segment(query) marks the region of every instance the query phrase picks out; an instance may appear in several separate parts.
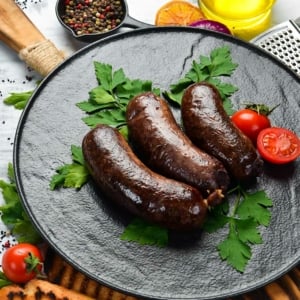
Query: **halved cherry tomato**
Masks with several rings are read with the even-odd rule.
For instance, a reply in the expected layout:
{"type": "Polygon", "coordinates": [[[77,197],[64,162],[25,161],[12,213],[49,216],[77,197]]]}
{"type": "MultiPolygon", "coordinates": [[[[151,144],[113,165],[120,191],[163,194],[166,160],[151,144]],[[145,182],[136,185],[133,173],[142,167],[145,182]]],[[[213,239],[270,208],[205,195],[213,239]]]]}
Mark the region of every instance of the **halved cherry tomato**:
{"type": "Polygon", "coordinates": [[[20,243],[6,250],[3,255],[2,260],[2,268],[4,273],[9,280],[15,283],[25,283],[37,276],[37,274],[41,273],[43,266],[43,260],[42,255],[38,247],[34,245],[26,243],[20,243]]]}
{"type": "Polygon", "coordinates": [[[259,134],[257,140],[257,149],[261,156],[266,160],[272,163],[277,164],[282,164],[291,162],[299,157],[300,153],[300,139],[291,131],[287,129],[283,128],[276,127],[272,127],[262,130],[259,134]]]}
{"type": "Polygon", "coordinates": [[[271,126],[271,123],[269,119],[266,115],[258,113],[258,112],[251,109],[245,108],[247,109],[242,109],[233,114],[231,118],[232,122],[248,137],[250,138],[254,145],[256,145],[256,143],[257,137],[260,131],[271,126]]]}

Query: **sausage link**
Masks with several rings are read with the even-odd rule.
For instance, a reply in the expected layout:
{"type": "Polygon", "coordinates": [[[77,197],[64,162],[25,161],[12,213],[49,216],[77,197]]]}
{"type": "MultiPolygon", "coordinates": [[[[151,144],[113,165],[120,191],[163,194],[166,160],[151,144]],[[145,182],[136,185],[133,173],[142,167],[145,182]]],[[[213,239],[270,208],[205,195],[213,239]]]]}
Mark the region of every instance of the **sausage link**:
{"type": "Polygon", "coordinates": [[[195,187],[200,190],[203,195],[207,196],[217,190],[226,191],[229,184],[229,177],[226,170],[220,161],[204,152],[192,144],[191,140],[185,135],[177,123],[167,102],[152,93],[148,92],[137,96],[130,101],[128,105],[126,114],[129,131],[129,137],[137,151],[148,166],[155,171],[167,177],[184,182],[195,187]]]}
{"type": "Polygon", "coordinates": [[[170,229],[179,230],[188,230],[199,227],[203,224],[207,211],[207,202],[197,189],[186,184],[169,179],[157,174],[144,165],[136,156],[123,136],[114,128],[104,125],[100,125],[95,128],[86,134],[83,140],[82,147],[85,160],[93,178],[105,196],[130,212],[151,222],[157,223],[170,229]]]}
{"type": "Polygon", "coordinates": [[[203,82],[191,85],[185,91],[183,96],[181,110],[184,129],[187,135],[198,147],[222,161],[230,174],[238,181],[247,181],[253,179],[261,173],[262,167],[262,161],[257,154],[252,142],[234,125],[224,109],[221,97],[217,89],[213,85],[203,82]]]}

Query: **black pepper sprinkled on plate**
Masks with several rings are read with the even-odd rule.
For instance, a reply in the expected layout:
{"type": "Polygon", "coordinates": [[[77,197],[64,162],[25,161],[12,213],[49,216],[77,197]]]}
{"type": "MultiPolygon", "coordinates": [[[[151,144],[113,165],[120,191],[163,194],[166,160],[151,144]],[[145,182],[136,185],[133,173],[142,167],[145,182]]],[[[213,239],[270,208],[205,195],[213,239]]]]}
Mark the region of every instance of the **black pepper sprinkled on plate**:
{"type": "Polygon", "coordinates": [[[121,1],[119,0],[65,0],[65,9],[64,14],[62,17],[63,22],[68,26],[78,35],[88,34],[101,33],[107,32],[119,26],[121,22],[124,17],[124,9],[121,1]]]}

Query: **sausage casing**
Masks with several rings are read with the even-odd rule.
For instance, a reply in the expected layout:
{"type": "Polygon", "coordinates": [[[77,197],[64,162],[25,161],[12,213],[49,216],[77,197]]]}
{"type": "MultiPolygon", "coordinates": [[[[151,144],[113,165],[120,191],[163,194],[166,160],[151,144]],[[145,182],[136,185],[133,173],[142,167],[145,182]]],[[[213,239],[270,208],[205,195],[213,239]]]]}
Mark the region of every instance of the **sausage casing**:
{"type": "Polygon", "coordinates": [[[232,176],[239,181],[245,181],[250,180],[259,175],[262,169],[262,161],[257,154],[252,142],[234,125],[224,109],[221,97],[217,89],[209,83],[201,82],[189,86],[185,91],[183,96],[181,110],[184,129],[189,138],[200,148],[222,161],[224,165],[232,176]]]}
{"type": "Polygon", "coordinates": [[[185,135],[177,123],[168,104],[164,100],[152,93],[148,92],[134,97],[128,104],[126,114],[130,140],[136,148],[138,153],[141,153],[143,161],[152,169],[162,174],[167,177],[184,182],[195,187],[200,190],[203,195],[206,196],[218,189],[224,192],[227,188],[229,184],[229,177],[222,163],[215,158],[202,151],[192,144],[191,140],[185,135]]]}
{"type": "Polygon", "coordinates": [[[82,147],[85,160],[87,165],[94,180],[106,197],[112,200],[132,213],[149,221],[157,223],[171,229],[178,230],[188,230],[199,227],[203,224],[207,210],[207,203],[197,189],[186,184],[167,178],[155,173],[147,167],[138,159],[125,139],[116,129],[105,125],[99,125],[86,134],[83,140],[82,147]]]}

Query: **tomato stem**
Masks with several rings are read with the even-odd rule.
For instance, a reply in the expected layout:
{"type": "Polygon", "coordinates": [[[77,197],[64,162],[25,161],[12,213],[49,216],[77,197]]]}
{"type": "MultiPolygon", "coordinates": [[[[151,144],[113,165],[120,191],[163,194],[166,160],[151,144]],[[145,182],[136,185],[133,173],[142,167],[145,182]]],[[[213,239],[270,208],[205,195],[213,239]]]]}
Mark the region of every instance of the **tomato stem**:
{"type": "Polygon", "coordinates": [[[245,108],[248,109],[252,110],[258,113],[258,114],[267,116],[271,114],[279,105],[280,107],[280,103],[276,105],[271,108],[270,109],[267,105],[263,104],[249,103],[245,103],[245,108]]]}

